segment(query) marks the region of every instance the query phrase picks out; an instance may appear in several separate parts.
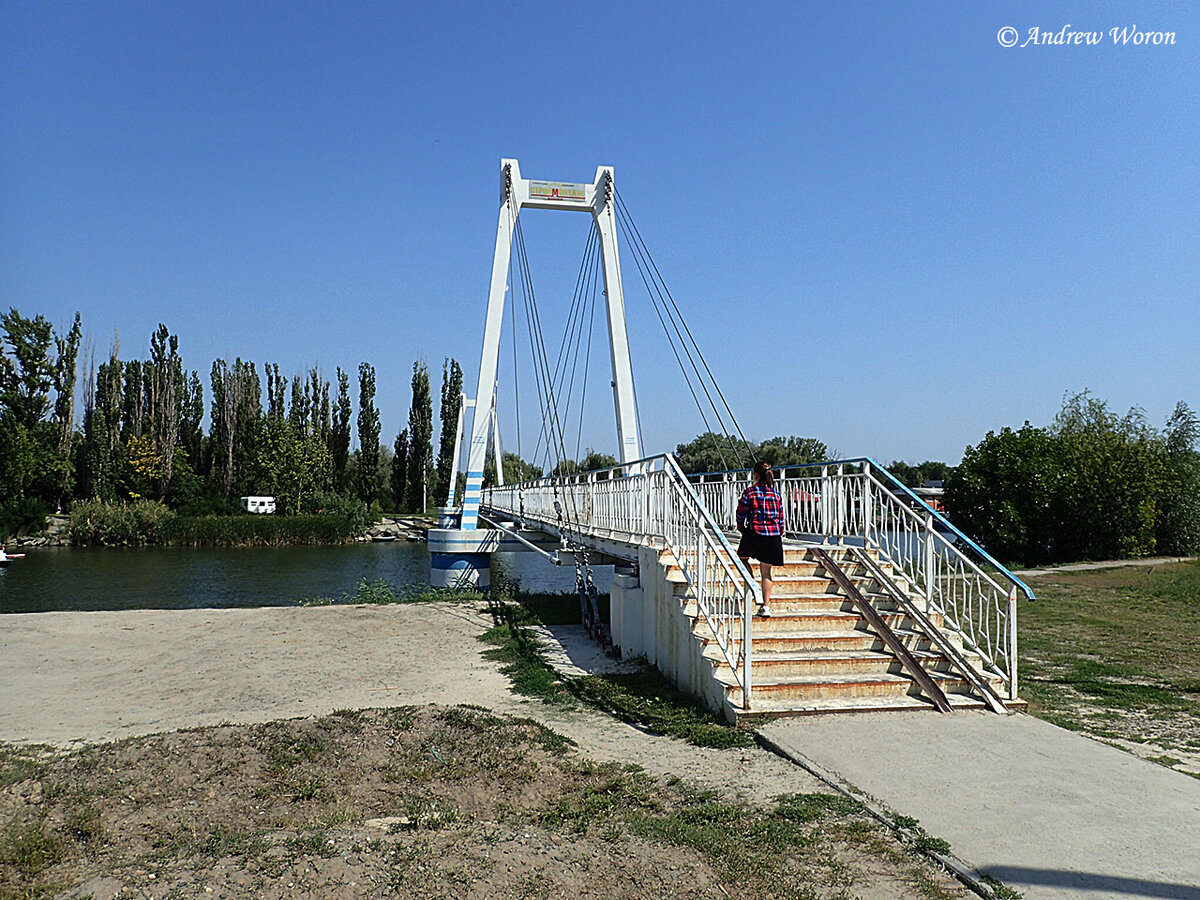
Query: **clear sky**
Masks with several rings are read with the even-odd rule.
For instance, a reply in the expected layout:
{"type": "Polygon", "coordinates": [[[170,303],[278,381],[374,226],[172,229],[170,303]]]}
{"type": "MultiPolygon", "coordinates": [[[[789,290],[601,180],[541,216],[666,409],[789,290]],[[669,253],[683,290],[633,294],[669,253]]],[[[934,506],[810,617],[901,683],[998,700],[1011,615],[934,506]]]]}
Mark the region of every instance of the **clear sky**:
{"type": "MultiPolygon", "coordinates": [[[[438,383],[443,357],[458,358],[474,391],[498,206],[500,158],[518,157],[525,177],[591,182],[597,165],[614,165],[619,189],[748,436],[814,435],[845,456],[957,461],[966,445],[1005,425],[1048,424],[1066,393],[1088,388],[1121,412],[1138,405],[1158,427],[1180,399],[1200,409],[1200,7],[1190,3],[559,3],[55,2],[0,0],[0,304],[66,326],[77,309],[98,359],[118,334],[123,358],[149,356],[149,336],[160,321],[178,335],[185,364],[206,379],[214,357],[277,361],[285,372],[374,364],[386,442],[406,423],[413,359],[427,359],[438,383]],[[1100,44],[1000,46],[1005,25],[1025,41],[1030,29],[1102,32],[1100,44]],[[1175,44],[1113,44],[1111,28],[1174,32],[1175,44]]],[[[627,253],[624,259],[632,351],[647,452],[670,449],[703,429],[627,253]]],[[[529,211],[525,230],[547,341],[557,347],[587,237],[587,217],[529,211]]],[[[584,444],[616,452],[609,392],[590,388],[584,444]]],[[[607,387],[607,353],[596,353],[592,383],[607,387]]],[[[510,384],[501,384],[502,415],[512,404],[510,384]]]]}

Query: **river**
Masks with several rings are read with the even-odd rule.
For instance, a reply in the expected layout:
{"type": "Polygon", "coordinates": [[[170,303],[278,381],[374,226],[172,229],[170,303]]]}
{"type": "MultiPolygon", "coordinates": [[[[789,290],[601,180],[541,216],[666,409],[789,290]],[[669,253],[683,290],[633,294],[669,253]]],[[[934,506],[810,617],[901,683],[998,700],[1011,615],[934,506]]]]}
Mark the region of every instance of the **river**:
{"type": "MultiPolygon", "coordinates": [[[[353,593],[360,579],[384,579],[395,588],[428,583],[429,559],[425,543],[394,542],[308,547],[195,549],[171,548],[27,548],[25,557],[0,570],[0,613],[84,610],[221,608],[296,605],[311,598],[338,598],[353,593]]],[[[493,574],[499,570],[519,579],[523,589],[533,591],[566,591],[574,589],[574,568],[554,567],[537,555],[505,553],[494,557],[493,574]]],[[[606,592],[612,571],[600,567],[596,574],[597,585],[606,592]]]]}

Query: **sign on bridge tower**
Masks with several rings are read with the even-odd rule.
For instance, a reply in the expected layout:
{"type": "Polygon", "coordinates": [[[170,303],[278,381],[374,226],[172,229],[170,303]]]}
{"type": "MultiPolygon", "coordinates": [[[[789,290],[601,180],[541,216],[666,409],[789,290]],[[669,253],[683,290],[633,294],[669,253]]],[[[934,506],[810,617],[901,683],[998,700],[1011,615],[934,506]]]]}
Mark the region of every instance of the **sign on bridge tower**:
{"type": "MultiPolygon", "coordinates": [[[[522,209],[568,210],[591,213],[600,239],[619,454],[622,463],[641,459],[642,453],[637,427],[632,372],[627,335],[617,240],[613,171],[612,167],[598,166],[593,184],[538,181],[523,178],[516,158],[501,161],[502,190],[482,352],[468,460],[466,485],[460,527],[464,530],[476,530],[482,490],[483,471],[488,445],[489,416],[485,412],[492,409],[508,273],[515,225],[522,209]]],[[[496,459],[498,470],[503,461],[496,459]]]]}

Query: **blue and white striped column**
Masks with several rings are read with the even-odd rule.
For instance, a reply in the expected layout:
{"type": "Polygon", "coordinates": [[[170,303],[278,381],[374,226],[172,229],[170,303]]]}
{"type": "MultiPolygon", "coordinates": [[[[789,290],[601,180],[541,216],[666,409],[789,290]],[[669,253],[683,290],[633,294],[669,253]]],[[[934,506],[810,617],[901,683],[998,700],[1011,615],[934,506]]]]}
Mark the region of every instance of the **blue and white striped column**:
{"type": "Polygon", "coordinates": [[[490,589],[490,569],[491,555],[498,547],[499,539],[494,530],[468,530],[453,528],[429,529],[427,537],[430,554],[430,584],[434,587],[469,588],[484,590],[490,589]]]}

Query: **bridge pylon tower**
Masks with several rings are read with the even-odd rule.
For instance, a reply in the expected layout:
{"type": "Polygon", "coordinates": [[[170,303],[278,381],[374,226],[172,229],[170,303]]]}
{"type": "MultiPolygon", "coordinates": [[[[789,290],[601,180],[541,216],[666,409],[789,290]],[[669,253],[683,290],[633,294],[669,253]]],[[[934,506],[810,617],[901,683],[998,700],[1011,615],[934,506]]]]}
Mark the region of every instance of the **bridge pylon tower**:
{"type": "Polygon", "coordinates": [[[625,318],[625,311],[617,239],[613,167],[599,166],[592,184],[540,181],[523,178],[517,159],[501,160],[502,188],[473,426],[469,449],[461,528],[468,531],[476,528],[488,439],[488,418],[477,411],[490,409],[495,385],[505,298],[514,228],[522,209],[563,210],[590,213],[597,229],[601,252],[617,434],[621,462],[631,462],[642,457],[636,417],[633,380],[625,318]]]}
{"type": "Polygon", "coordinates": [[[620,461],[626,463],[643,458],[638,429],[617,237],[615,185],[612,166],[598,166],[592,184],[524,179],[517,159],[501,160],[501,195],[478,384],[475,399],[462,510],[456,528],[442,528],[430,532],[431,576],[433,583],[476,583],[484,586],[489,579],[488,542],[465,533],[477,531],[484,467],[489,441],[489,427],[499,427],[487,414],[493,407],[503,316],[514,233],[522,209],[566,210],[591,214],[599,237],[606,306],[613,394],[620,461]]]}

